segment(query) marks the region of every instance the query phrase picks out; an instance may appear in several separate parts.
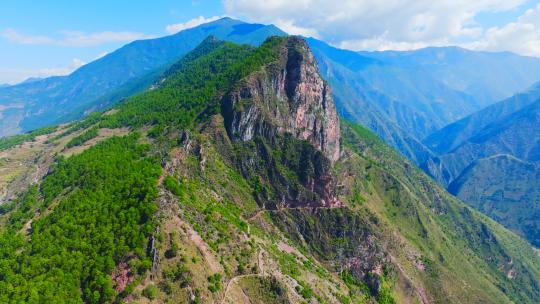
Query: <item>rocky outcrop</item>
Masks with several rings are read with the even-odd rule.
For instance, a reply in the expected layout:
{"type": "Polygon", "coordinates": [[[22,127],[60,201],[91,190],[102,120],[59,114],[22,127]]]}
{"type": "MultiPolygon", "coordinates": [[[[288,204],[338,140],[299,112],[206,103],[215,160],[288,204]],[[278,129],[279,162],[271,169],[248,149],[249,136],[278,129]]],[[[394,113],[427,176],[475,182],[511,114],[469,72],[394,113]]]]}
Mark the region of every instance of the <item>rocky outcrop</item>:
{"type": "Polygon", "coordinates": [[[339,123],[330,87],[320,76],[316,62],[307,44],[303,39],[296,37],[290,37],[283,40],[278,47],[279,56],[278,60],[266,66],[261,70],[245,78],[238,86],[225,96],[222,105],[222,111],[229,136],[234,141],[248,141],[257,136],[261,136],[271,140],[278,133],[289,133],[298,139],[307,140],[333,162],[339,158],[340,152],[340,136],[339,123]]]}

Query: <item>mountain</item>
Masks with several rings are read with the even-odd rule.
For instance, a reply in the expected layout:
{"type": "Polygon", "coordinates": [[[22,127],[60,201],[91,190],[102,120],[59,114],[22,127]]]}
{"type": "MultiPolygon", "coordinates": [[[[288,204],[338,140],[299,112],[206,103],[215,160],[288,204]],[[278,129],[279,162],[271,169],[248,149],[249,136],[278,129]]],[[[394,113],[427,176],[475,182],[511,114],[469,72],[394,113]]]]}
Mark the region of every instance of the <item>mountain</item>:
{"type": "Polygon", "coordinates": [[[415,134],[423,134],[431,132],[434,128],[428,120],[404,103],[400,103],[367,84],[364,76],[360,74],[371,66],[382,66],[383,62],[363,56],[351,51],[334,48],[321,41],[314,39],[307,39],[318,62],[323,76],[334,88],[334,92],[338,113],[344,118],[361,124],[374,132],[388,143],[396,148],[408,158],[418,163],[423,162],[433,154],[418,140],[415,134]]]}
{"type": "Polygon", "coordinates": [[[316,39],[309,39],[324,76],[335,88],[338,111],[343,117],[366,126],[410,159],[420,165],[433,155],[429,148],[423,145],[422,140],[447,125],[492,103],[525,89],[540,78],[540,59],[520,56],[509,53],[493,53],[470,51],[453,47],[420,49],[415,51],[355,52],[334,48],[316,39]],[[492,71],[505,71],[499,73],[492,71]]]}
{"type": "Polygon", "coordinates": [[[478,210],[488,215],[505,226],[521,235],[536,247],[540,246],[540,200],[540,195],[538,191],[540,184],[540,164],[536,162],[527,162],[507,154],[500,154],[476,160],[463,171],[449,186],[449,191],[478,210]]]}
{"type": "Polygon", "coordinates": [[[131,43],[103,57],[84,66],[67,76],[52,77],[40,80],[35,80],[0,89],[0,114],[3,118],[0,122],[0,137],[19,133],[80,117],[84,114],[94,110],[103,109],[122,98],[143,90],[156,79],[151,76],[156,77],[166,70],[169,65],[194,48],[207,36],[212,35],[230,41],[258,45],[271,35],[285,35],[282,31],[272,25],[250,24],[227,18],[219,20],[177,33],[177,34],[161,38],[137,41],[131,43]],[[133,86],[134,81],[139,81],[138,85],[133,86]]]}
{"type": "MultiPolygon", "coordinates": [[[[355,52],[338,49],[316,39],[308,39],[309,43],[320,65],[324,77],[334,88],[338,111],[344,118],[363,124],[416,163],[421,164],[434,155],[422,143],[422,139],[450,123],[480,109],[494,100],[488,97],[505,97],[528,86],[540,77],[540,60],[506,53],[490,53],[469,51],[457,48],[434,48],[405,52],[355,52]],[[488,68],[505,69],[504,76],[495,76],[488,68]]],[[[6,88],[0,89],[0,109],[2,117],[0,136],[24,132],[52,124],[74,120],[94,111],[107,108],[121,99],[149,88],[163,72],[167,70],[173,62],[192,49],[210,34],[228,41],[258,45],[269,36],[286,34],[272,25],[248,24],[228,17],[165,37],[133,42],[114,52],[83,67],[66,77],[54,77],[6,88]]]]}
{"type": "Polygon", "coordinates": [[[538,220],[538,213],[540,209],[540,201],[536,194],[536,189],[539,185],[537,175],[540,162],[540,130],[538,126],[540,122],[540,85],[536,84],[527,91],[500,102],[448,126],[428,137],[424,143],[440,154],[427,160],[422,167],[442,184],[446,186],[451,193],[520,234],[536,246],[540,246],[538,220]]]}
{"type": "Polygon", "coordinates": [[[30,77],[28,78],[23,81],[17,84],[26,84],[42,80],[45,78],[37,77],[30,77]]]}
{"type": "Polygon", "coordinates": [[[502,120],[509,115],[540,99],[540,81],[527,90],[502,101],[494,104],[470,115],[435,132],[422,141],[423,143],[433,151],[439,154],[444,154],[454,149],[467,140],[473,137],[482,131],[487,126],[502,120]]]}
{"type": "Polygon", "coordinates": [[[0,180],[6,202],[0,206],[1,303],[83,302],[88,303],[133,302],[240,303],[537,303],[540,299],[540,258],[527,242],[451,196],[447,192],[366,129],[338,118],[331,87],[320,75],[316,61],[306,42],[298,37],[270,38],[258,48],[208,39],[158,77],[151,89],[125,99],[104,113],[95,113],[82,120],[45,130],[1,145],[0,168],[9,178],[0,180]]]}
{"type": "MultiPolygon", "coordinates": [[[[522,56],[508,52],[491,52],[473,51],[457,47],[430,47],[413,51],[360,52],[360,54],[383,61],[402,68],[419,71],[427,74],[434,79],[440,82],[450,89],[462,92],[474,98],[476,110],[486,107],[494,102],[511,96],[526,89],[539,79],[540,60],[538,58],[522,56]]],[[[464,116],[471,113],[462,112],[460,116],[464,116]]]]}

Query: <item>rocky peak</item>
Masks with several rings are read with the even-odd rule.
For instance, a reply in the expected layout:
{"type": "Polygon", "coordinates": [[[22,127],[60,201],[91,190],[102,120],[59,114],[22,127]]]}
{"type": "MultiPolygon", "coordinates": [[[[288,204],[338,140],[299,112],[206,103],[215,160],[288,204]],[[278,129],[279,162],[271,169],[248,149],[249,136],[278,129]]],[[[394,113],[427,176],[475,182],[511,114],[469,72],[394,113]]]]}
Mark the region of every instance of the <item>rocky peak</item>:
{"type": "Polygon", "coordinates": [[[289,133],[298,139],[307,140],[333,162],[339,158],[340,152],[340,136],[339,123],[330,87],[321,77],[314,57],[305,41],[298,37],[289,37],[284,39],[277,48],[279,55],[277,60],[247,77],[234,89],[224,97],[222,108],[228,133],[232,140],[243,141],[248,141],[257,136],[262,136],[271,140],[277,133],[289,133]]]}

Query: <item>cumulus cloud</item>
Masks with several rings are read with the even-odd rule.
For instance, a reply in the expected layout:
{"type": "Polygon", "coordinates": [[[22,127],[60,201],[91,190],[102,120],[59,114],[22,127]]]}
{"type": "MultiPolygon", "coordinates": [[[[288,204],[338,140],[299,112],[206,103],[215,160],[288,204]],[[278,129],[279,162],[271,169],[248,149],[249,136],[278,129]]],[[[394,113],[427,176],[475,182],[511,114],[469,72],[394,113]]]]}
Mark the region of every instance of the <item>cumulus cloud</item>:
{"type": "Polygon", "coordinates": [[[9,28],[0,32],[0,36],[11,42],[21,44],[45,45],[73,46],[78,47],[93,46],[111,42],[121,42],[147,38],[151,38],[151,36],[141,33],[125,31],[123,32],[118,32],[108,31],[92,33],[88,33],[76,31],[61,31],[61,37],[57,38],[46,36],[38,36],[25,34],[13,29],[9,28]]]}
{"type": "Polygon", "coordinates": [[[514,22],[512,22],[500,27],[493,27],[487,30],[484,36],[479,40],[465,46],[475,49],[499,51],[505,50],[531,56],[540,56],[540,3],[535,7],[528,10],[514,22]]]}
{"type": "Polygon", "coordinates": [[[293,23],[293,21],[287,20],[283,20],[279,19],[275,21],[275,25],[286,32],[287,33],[293,35],[302,35],[300,36],[319,38],[320,35],[316,29],[298,26],[293,23]]]}
{"type": "Polygon", "coordinates": [[[538,30],[538,8],[527,13],[516,22],[500,28],[484,29],[474,18],[481,12],[504,12],[515,9],[528,0],[437,0],[345,0],[337,2],[322,0],[222,0],[227,14],[252,21],[276,24],[291,33],[318,37],[335,45],[352,49],[370,49],[374,50],[397,49],[401,50],[432,46],[453,44],[486,49],[496,49],[503,44],[496,42],[505,39],[509,42],[514,40],[503,35],[514,35],[519,32],[521,47],[512,49],[523,53],[540,55],[537,50],[539,37],[538,30]]]}
{"type": "Polygon", "coordinates": [[[198,26],[199,25],[217,20],[223,17],[224,16],[215,16],[207,18],[203,17],[204,16],[200,16],[185,22],[181,23],[171,24],[166,26],[165,31],[170,34],[174,34],[180,31],[198,26]]]}

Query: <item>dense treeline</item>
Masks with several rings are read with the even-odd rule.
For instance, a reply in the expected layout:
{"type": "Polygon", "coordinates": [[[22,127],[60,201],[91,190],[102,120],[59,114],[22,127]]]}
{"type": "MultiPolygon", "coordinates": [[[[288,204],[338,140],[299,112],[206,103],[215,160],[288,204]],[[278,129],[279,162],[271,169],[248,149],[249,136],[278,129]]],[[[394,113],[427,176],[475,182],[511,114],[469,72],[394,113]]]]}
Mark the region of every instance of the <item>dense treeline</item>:
{"type": "Polygon", "coordinates": [[[283,39],[276,37],[270,39],[260,47],[256,49],[248,46],[241,46],[226,42],[217,43],[208,39],[197,49],[175,65],[166,75],[159,89],[152,90],[130,98],[121,104],[117,113],[104,117],[101,123],[101,127],[111,127],[153,125],[160,125],[175,126],[181,128],[189,128],[200,118],[219,112],[219,97],[230,88],[237,81],[270,62],[277,59],[277,52],[276,47],[283,39]]]}
{"type": "Polygon", "coordinates": [[[21,225],[11,225],[0,236],[0,303],[101,303],[110,301],[115,295],[110,275],[117,262],[128,259],[141,260],[146,258],[145,250],[148,238],[154,227],[152,217],[156,210],[157,180],[161,170],[155,159],[147,157],[148,146],[137,144],[137,133],[123,138],[112,138],[66,160],[61,158],[53,168],[53,172],[44,179],[40,189],[41,196],[39,213],[31,224],[31,231],[17,231],[21,225]],[[46,209],[53,206],[52,212],[46,209]]]}
{"type": "Polygon", "coordinates": [[[89,140],[98,136],[98,129],[97,127],[93,127],[82,133],[82,134],[71,139],[66,145],[67,148],[72,148],[70,147],[78,146],[83,144],[89,140]]]}

